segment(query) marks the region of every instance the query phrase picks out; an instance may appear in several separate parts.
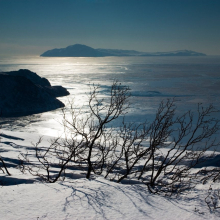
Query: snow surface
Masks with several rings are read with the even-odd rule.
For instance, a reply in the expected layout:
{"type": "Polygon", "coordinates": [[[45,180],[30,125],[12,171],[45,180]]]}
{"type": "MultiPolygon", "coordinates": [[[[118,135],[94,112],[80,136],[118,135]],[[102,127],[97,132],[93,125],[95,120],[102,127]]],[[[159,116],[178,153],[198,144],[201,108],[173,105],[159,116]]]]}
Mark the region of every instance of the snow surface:
{"type": "MultiPolygon", "coordinates": [[[[16,168],[19,153],[32,150],[32,146],[31,142],[35,143],[39,137],[34,133],[10,131],[3,130],[4,135],[1,138],[1,155],[7,163],[12,176],[8,176],[4,174],[0,174],[1,187],[0,188],[1,204],[0,209],[0,219],[6,220],[11,219],[20,219],[24,220],[29,219],[121,219],[168,219],[173,220],[180,219],[219,219],[219,213],[210,213],[210,212],[205,202],[205,198],[208,194],[208,189],[210,184],[200,185],[188,192],[177,198],[169,198],[156,195],[150,193],[145,185],[141,184],[119,184],[105,179],[99,176],[93,176],[92,180],[87,180],[79,171],[75,171],[69,175],[65,180],[54,183],[43,183],[29,174],[23,174],[16,168]]],[[[44,145],[48,144],[49,137],[44,137],[44,145]]],[[[216,183],[214,186],[218,190],[220,185],[216,183]]]]}

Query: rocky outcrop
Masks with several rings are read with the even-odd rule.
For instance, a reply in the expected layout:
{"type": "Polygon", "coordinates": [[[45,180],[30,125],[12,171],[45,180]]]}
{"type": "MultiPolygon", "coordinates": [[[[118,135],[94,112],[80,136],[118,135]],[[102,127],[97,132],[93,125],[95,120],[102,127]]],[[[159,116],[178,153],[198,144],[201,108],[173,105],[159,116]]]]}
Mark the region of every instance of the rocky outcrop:
{"type": "Polygon", "coordinates": [[[19,71],[15,71],[5,72],[5,74],[13,76],[20,76],[24,77],[28,79],[36,85],[40,86],[43,89],[48,93],[54,97],[58,97],[65,96],[69,95],[69,93],[66,89],[61,86],[51,86],[50,82],[45,78],[40,77],[40,76],[33,72],[29,70],[25,69],[20,69],[19,71]]]}
{"type": "Polygon", "coordinates": [[[56,97],[65,95],[69,94],[67,90],[61,86],[55,87],[51,86],[48,80],[39,76],[35,73],[28,70],[19,70],[10,72],[0,73],[0,117],[11,117],[22,116],[39,113],[52,110],[59,108],[64,107],[64,104],[60,101],[56,99],[56,97]]]}
{"type": "Polygon", "coordinates": [[[33,72],[27,69],[21,69],[17,71],[14,71],[6,72],[4,73],[12,76],[21,76],[26,78],[33,82],[34,84],[42,86],[51,86],[50,82],[45,78],[40,77],[40,76],[33,72]]]}
{"type": "Polygon", "coordinates": [[[69,93],[64,87],[60,86],[48,86],[44,87],[45,90],[46,91],[51,95],[54,97],[58,97],[65,96],[69,95],[69,93]]]}

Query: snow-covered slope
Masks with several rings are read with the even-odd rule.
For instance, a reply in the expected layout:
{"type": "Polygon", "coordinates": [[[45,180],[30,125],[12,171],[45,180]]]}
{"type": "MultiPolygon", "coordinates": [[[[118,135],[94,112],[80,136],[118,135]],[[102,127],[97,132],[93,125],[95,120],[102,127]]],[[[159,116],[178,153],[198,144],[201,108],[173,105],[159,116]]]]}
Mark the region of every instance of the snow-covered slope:
{"type": "MultiPolygon", "coordinates": [[[[95,176],[90,180],[85,179],[80,170],[74,170],[69,173],[64,181],[60,181],[52,184],[40,182],[38,179],[28,174],[23,174],[16,168],[19,153],[28,151],[30,155],[33,150],[32,142],[37,142],[38,136],[32,133],[5,131],[1,138],[1,155],[7,163],[12,176],[8,176],[4,174],[0,174],[1,185],[0,192],[1,198],[0,215],[1,219],[8,220],[14,220],[45,219],[50,220],[71,219],[110,219],[126,219],[130,220],[137,219],[158,219],[180,220],[219,219],[219,213],[210,213],[205,201],[208,194],[209,184],[200,185],[177,198],[168,198],[157,195],[151,194],[144,184],[131,184],[128,182],[125,184],[119,184],[105,179],[99,176],[95,176]]],[[[43,145],[47,146],[49,137],[44,137],[43,145]]],[[[212,187],[219,188],[219,184],[216,184],[212,187]]]]}
{"type": "Polygon", "coordinates": [[[211,215],[207,213],[206,207],[202,208],[200,193],[203,194],[202,190],[193,192],[193,198],[185,198],[180,200],[176,199],[169,199],[150,194],[144,185],[126,185],[118,184],[99,178],[88,180],[83,178],[52,184],[44,184],[40,183],[28,184],[20,184],[1,187],[1,201],[0,214],[3,219],[18,219],[22,220],[29,219],[80,219],[131,219],[167,219],[171,220],[182,219],[190,220],[195,219],[218,219],[215,215],[211,215]]]}

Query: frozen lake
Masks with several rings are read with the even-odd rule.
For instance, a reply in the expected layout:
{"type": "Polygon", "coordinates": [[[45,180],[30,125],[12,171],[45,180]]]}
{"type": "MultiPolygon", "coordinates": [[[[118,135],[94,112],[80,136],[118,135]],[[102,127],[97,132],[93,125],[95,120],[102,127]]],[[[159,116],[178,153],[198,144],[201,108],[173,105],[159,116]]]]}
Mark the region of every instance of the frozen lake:
{"type": "MultiPolygon", "coordinates": [[[[127,115],[128,121],[139,122],[152,118],[160,102],[169,98],[176,97],[177,102],[178,112],[184,112],[188,110],[195,110],[197,107],[197,103],[203,103],[205,106],[211,103],[220,109],[220,56],[208,56],[204,57],[115,57],[93,58],[56,58],[34,57],[20,57],[0,58],[0,71],[9,71],[23,69],[28,69],[49,80],[52,85],[61,85],[67,88],[71,96],[60,98],[68,107],[68,101],[74,98],[76,107],[86,102],[90,84],[100,84],[103,95],[106,95],[106,90],[112,83],[114,79],[131,88],[131,98],[130,96],[131,107],[127,115]]],[[[59,122],[62,118],[62,114],[59,109],[54,111],[25,117],[2,119],[4,129],[20,131],[36,132],[42,135],[56,136],[58,132],[61,128],[59,122]]],[[[214,116],[220,118],[219,114],[214,116]]],[[[116,128],[119,125],[115,123],[116,128]]]]}

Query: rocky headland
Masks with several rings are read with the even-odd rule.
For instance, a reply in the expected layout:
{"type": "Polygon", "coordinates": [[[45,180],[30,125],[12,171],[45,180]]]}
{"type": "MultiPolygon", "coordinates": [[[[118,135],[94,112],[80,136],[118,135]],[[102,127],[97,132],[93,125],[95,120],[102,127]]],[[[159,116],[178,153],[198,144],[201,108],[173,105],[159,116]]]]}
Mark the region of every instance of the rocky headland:
{"type": "Polygon", "coordinates": [[[61,86],[51,86],[50,82],[46,78],[42,78],[35,73],[25,69],[18,70],[20,71],[2,72],[0,74],[0,117],[13,117],[24,116],[54,110],[58,108],[64,107],[64,104],[55,97],[65,96],[69,94],[67,90],[61,86]]]}

